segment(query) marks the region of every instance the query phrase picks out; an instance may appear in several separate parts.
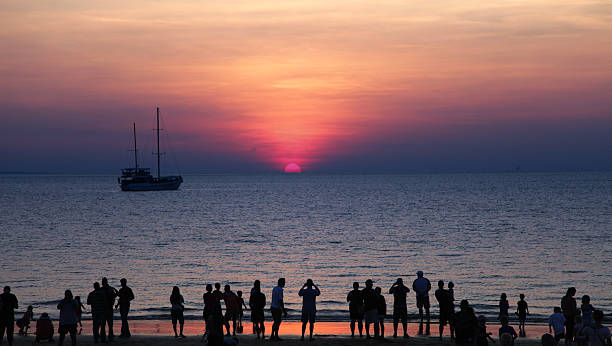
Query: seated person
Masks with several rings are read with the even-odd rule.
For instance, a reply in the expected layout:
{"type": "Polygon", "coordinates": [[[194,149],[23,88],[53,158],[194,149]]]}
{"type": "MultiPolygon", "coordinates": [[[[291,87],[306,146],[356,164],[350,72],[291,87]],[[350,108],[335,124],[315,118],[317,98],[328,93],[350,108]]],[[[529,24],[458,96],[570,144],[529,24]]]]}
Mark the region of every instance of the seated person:
{"type": "Polygon", "coordinates": [[[52,322],[47,313],[42,313],[36,324],[36,337],[35,342],[39,342],[42,340],[47,340],[50,342],[54,342],[53,338],[54,330],[52,322]]]}

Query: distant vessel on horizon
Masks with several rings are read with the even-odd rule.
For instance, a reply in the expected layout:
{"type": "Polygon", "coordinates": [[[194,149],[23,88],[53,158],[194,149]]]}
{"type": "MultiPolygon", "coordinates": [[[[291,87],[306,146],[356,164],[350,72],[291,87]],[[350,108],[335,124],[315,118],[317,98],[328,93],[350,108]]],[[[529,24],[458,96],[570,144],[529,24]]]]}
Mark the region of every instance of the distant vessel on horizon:
{"type": "Polygon", "coordinates": [[[134,138],[134,154],[135,166],[132,168],[126,168],[122,169],[122,175],[118,180],[122,191],[152,191],[173,190],[177,190],[183,181],[182,176],[168,176],[162,177],[160,173],[160,159],[159,122],[159,107],[157,107],[157,126],[156,130],[157,144],[157,177],[152,176],[149,168],[140,168],[138,164],[136,134],[136,127],[134,122],[133,124],[134,138]]]}

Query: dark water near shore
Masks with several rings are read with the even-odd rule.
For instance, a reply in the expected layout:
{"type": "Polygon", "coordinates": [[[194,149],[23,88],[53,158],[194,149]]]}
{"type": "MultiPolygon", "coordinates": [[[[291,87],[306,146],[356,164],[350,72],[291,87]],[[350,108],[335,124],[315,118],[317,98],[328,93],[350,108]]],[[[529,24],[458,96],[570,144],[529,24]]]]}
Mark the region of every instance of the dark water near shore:
{"type": "MultiPolygon", "coordinates": [[[[423,270],[434,286],[438,279],[455,281],[456,299],[469,298],[479,314],[495,317],[500,292],[507,292],[514,307],[520,293],[526,293],[534,322],[548,316],[569,285],[577,287],[578,295],[590,294],[594,306],[612,313],[612,173],[590,173],[518,174],[471,174],[363,176],[333,175],[188,176],[179,191],[132,193],[119,192],[115,176],[0,176],[0,226],[2,262],[0,285],[10,285],[21,301],[20,309],[34,304],[36,315],[45,310],[55,315],[55,305],[68,287],[85,299],[93,282],[106,275],[116,287],[121,277],[127,277],[137,297],[132,306],[134,318],[167,318],[171,286],[179,285],[186,300],[187,316],[200,317],[205,283],[225,282],[248,293],[254,279],[260,279],[268,299],[278,276],[287,277],[285,296],[294,319],[299,318],[300,301],[296,293],[307,277],[313,278],[323,291],[318,303],[319,320],[346,320],[348,316],[345,299],[352,282],[371,278],[386,291],[398,276],[411,283],[417,270],[423,270]]],[[[411,294],[409,312],[417,312],[411,294]]],[[[387,296],[388,307],[392,307],[392,297],[387,296]]],[[[432,296],[433,312],[438,310],[432,296]]]]}

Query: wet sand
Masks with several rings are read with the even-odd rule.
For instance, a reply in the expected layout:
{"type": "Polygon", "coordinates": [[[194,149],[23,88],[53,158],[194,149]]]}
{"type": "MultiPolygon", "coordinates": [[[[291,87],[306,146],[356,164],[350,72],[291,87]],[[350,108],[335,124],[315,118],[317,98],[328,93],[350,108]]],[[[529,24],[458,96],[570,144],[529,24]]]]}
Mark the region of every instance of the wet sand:
{"type": "MultiPolygon", "coordinates": [[[[237,336],[241,344],[246,345],[277,344],[284,345],[305,344],[314,346],[337,345],[371,345],[386,344],[409,345],[453,345],[445,330],[445,336],[441,342],[438,337],[438,324],[431,324],[432,336],[427,337],[415,335],[418,329],[418,323],[409,323],[408,327],[410,339],[392,338],[393,327],[391,323],[385,324],[385,332],[386,338],[382,340],[368,340],[364,338],[350,337],[349,322],[316,322],[315,327],[315,338],[313,342],[298,340],[301,333],[301,322],[289,321],[281,325],[280,334],[284,341],[274,342],[258,340],[251,332],[252,328],[250,323],[244,323],[244,333],[237,336]]],[[[136,320],[130,322],[130,328],[133,335],[130,339],[115,338],[113,344],[146,345],[201,345],[204,323],[196,320],[187,320],[184,327],[185,339],[179,338],[174,338],[170,321],[150,320],[136,320]]],[[[539,337],[548,331],[548,327],[543,325],[528,325],[526,329],[529,337],[517,339],[516,345],[539,345],[539,337]]],[[[84,321],[82,334],[77,337],[78,345],[94,345],[93,338],[91,334],[91,321],[84,321]]],[[[15,335],[15,345],[31,345],[35,337],[30,335],[26,337],[15,335]]],[[[499,325],[488,325],[489,331],[496,335],[499,325]]],[[[116,334],[120,331],[120,321],[115,321],[114,330],[116,334]]],[[[272,326],[266,323],[266,331],[268,337],[272,326]]],[[[70,345],[69,337],[64,344],[70,345]]],[[[399,325],[399,335],[403,329],[399,325]]],[[[57,322],[54,320],[54,327],[57,328],[57,322]]]]}

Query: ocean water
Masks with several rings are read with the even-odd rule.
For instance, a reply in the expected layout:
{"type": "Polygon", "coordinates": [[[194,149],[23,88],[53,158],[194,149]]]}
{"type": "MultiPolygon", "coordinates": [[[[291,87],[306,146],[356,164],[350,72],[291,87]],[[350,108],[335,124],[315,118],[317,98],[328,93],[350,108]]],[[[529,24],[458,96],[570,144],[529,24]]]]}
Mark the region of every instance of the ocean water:
{"type": "MultiPolygon", "coordinates": [[[[609,315],[612,311],[612,173],[550,173],[402,175],[186,175],[181,190],[164,192],[120,192],[115,176],[0,175],[0,248],[1,254],[0,285],[10,285],[21,302],[20,311],[33,304],[36,315],[45,311],[57,316],[55,305],[66,288],[85,299],[93,283],[106,275],[115,287],[124,276],[136,294],[131,313],[134,318],[168,318],[171,286],[178,284],[186,301],[186,317],[201,318],[204,284],[219,282],[244,291],[246,300],[254,279],[260,279],[268,301],[277,277],[287,277],[285,296],[291,319],[299,319],[300,301],[297,292],[307,278],[312,278],[322,291],[318,301],[318,320],[347,320],[346,296],[354,280],[362,283],[370,277],[386,292],[398,276],[411,284],[417,270],[423,270],[435,288],[437,280],[454,281],[456,300],[468,298],[478,313],[495,318],[500,293],[506,292],[513,307],[520,293],[525,293],[531,310],[530,321],[541,321],[559,302],[568,286],[576,286],[579,296],[590,294],[593,305],[609,315]]],[[[417,313],[412,292],[409,299],[409,313],[417,313]]],[[[432,313],[437,313],[437,304],[432,296],[432,313]]],[[[387,304],[391,309],[392,297],[387,294],[387,304]]]]}

